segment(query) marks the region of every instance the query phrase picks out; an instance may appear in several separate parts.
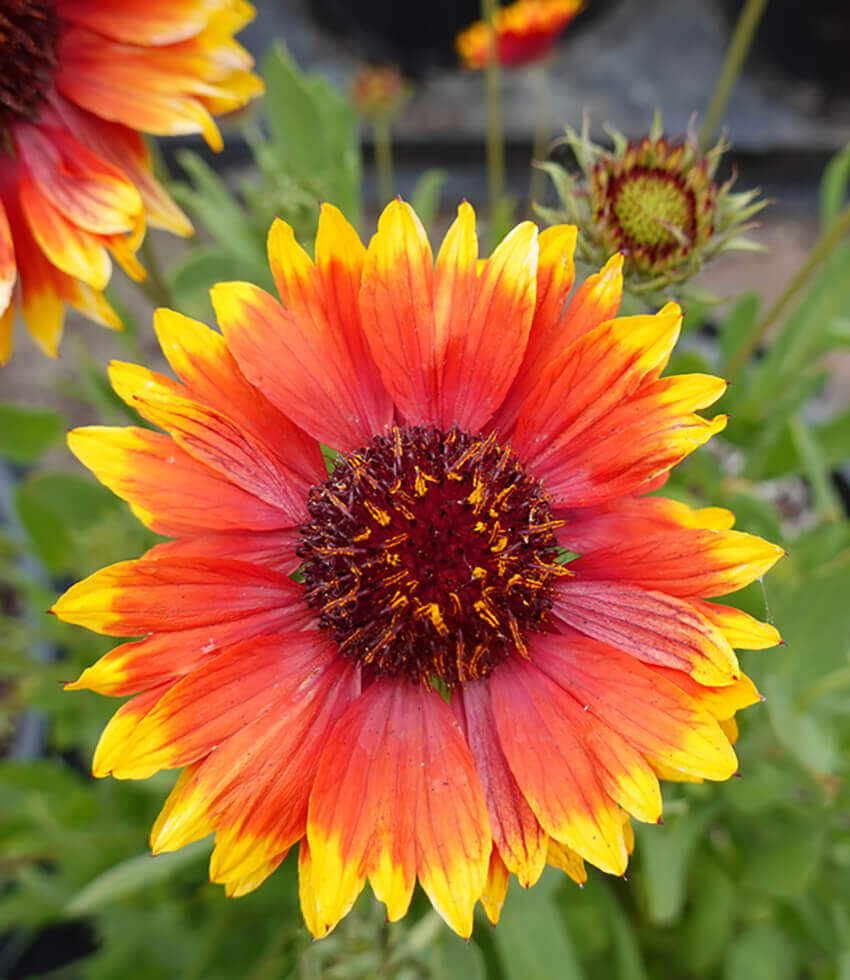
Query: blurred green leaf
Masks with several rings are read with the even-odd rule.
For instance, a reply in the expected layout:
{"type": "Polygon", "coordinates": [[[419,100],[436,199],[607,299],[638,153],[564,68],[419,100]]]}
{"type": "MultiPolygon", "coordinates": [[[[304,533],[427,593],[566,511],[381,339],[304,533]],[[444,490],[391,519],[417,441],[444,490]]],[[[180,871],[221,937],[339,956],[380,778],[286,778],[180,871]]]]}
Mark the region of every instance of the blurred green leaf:
{"type": "Polygon", "coordinates": [[[803,894],[810,886],[818,870],[823,855],[824,845],[824,833],[815,831],[798,823],[783,827],[781,835],[774,841],[762,845],[751,855],[741,881],[741,887],[777,898],[790,898],[803,894]]]}
{"type": "Polygon", "coordinates": [[[825,168],[821,183],[820,194],[820,215],[822,228],[827,228],[835,219],[843,207],[847,196],[850,179],[850,144],[834,155],[825,168]]]}
{"type": "MultiPolygon", "coordinates": [[[[512,880],[499,923],[493,934],[506,980],[535,980],[550,977],[556,964],[557,974],[565,980],[581,980],[584,975],[558,911],[555,894],[560,883],[559,873],[548,867],[535,887],[525,890],[512,880]]],[[[572,901],[580,902],[583,896],[574,887],[570,889],[572,901]]]]}
{"type": "Polygon", "coordinates": [[[107,513],[124,507],[123,503],[104,487],[90,479],[74,474],[50,473],[33,477],[17,486],[16,505],[20,518],[38,553],[51,572],[67,571],[69,563],[74,554],[74,537],[77,532],[93,525],[107,513]]]}
{"type": "Polygon", "coordinates": [[[175,852],[162,854],[155,857],[147,853],[136,856],[109,869],[97,877],[77,893],[66,906],[65,914],[71,918],[90,914],[156,883],[166,880],[182,867],[197,860],[210,851],[210,841],[204,840],[188,845],[175,852]]]}
{"type": "Polygon", "coordinates": [[[649,918],[655,925],[669,925],[679,919],[685,901],[688,869],[691,855],[717,808],[705,806],[698,810],[666,816],[662,827],[648,827],[637,823],[635,830],[639,842],[640,880],[646,900],[649,918]]]}
{"type": "Polygon", "coordinates": [[[13,463],[28,464],[35,462],[53,445],[59,442],[67,426],[64,416],[60,413],[39,408],[22,406],[6,402],[0,402],[0,455],[13,463]]]}
{"type": "Polygon", "coordinates": [[[780,929],[770,923],[754,926],[734,940],[729,950],[724,971],[724,980],[792,980],[796,975],[795,957],[793,947],[780,929]]]}

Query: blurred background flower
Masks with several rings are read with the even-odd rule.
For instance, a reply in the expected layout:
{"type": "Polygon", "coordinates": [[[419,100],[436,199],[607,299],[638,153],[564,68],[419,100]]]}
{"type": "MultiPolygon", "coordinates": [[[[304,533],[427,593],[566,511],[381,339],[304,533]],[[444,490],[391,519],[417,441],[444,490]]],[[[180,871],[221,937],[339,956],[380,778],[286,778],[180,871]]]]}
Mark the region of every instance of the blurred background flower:
{"type": "Polygon", "coordinates": [[[253,17],[253,8],[240,0],[158,2],[154,0],[124,0],[116,5],[87,0],[10,0],[0,12],[0,259],[0,363],[11,357],[16,304],[31,334],[46,354],[56,357],[67,303],[101,324],[118,329],[122,322],[103,295],[111,273],[110,253],[132,279],[143,280],[146,274],[134,254],[144,238],[146,222],[184,236],[191,234],[192,225],[154,176],[150,155],[139,131],[163,135],[201,133],[215,150],[223,144],[212,115],[239,108],[262,91],[261,81],[251,72],[253,58],[231,36],[253,17]]]}

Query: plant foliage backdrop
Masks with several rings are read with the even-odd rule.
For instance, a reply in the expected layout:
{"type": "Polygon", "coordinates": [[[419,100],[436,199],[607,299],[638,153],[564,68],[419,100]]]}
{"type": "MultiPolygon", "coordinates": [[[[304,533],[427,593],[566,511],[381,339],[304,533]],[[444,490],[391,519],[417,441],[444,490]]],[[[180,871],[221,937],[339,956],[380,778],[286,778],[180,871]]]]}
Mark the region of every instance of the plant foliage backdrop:
{"type": "MultiPolygon", "coordinates": [[[[0,801],[0,977],[161,978],[496,978],[562,977],[613,980],[685,977],[736,980],[850,979],[850,682],[850,528],[832,475],[850,456],[850,410],[823,419],[809,409],[828,377],[831,354],[850,345],[850,242],[839,241],[755,356],[736,357],[758,333],[764,304],[755,292],[733,298],[720,312],[697,302],[689,304],[685,336],[670,370],[714,373],[736,364],[736,375],[722,406],[731,422],[716,444],[677,469],[666,492],[693,505],[734,509],[740,528],[780,542],[789,552],[765,585],[758,582],[735,597],[743,609],[776,623],[787,644],[766,653],[745,654],[744,664],[767,701],[743,715],[738,746],[741,776],[724,784],[666,784],[663,827],[637,827],[638,843],[626,881],[592,872],[583,890],[552,869],[527,893],[513,886],[498,926],[492,930],[483,915],[466,945],[446,929],[420,893],[405,921],[389,926],[369,893],[329,939],[312,945],[298,910],[294,856],[259,890],[235,902],[205,880],[209,841],[151,859],[144,843],[174,775],[137,782],[90,779],[88,761],[114,704],[93,693],[64,694],[61,686],[108,649],[111,643],[43,615],[63,586],[111,562],[135,557],[154,542],[121,501],[67,464],[60,450],[67,422],[58,412],[0,404],[3,531],[0,540],[0,801]]],[[[178,157],[185,176],[173,191],[202,234],[166,274],[174,308],[209,321],[208,286],[220,279],[244,279],[270,287],[264,240],[273,214],[291,223],[303,244],[313,241],[319,201],[332,201],[363,229],[362,172],[358,122],[346,99],[322,78],[303,74],[281,46],[265,59],[265,125],[250,116],[245,127],[257,171],[234,187],[190,150],[178,157]]],[[[143,422],[108,393],[100,366],[88,355],[79,361],[74,393],[99,423],[143,422]]],[[[850,148],[832,161],[821,179],[821,223],[827,231],[846,207],[850,148]]],[[[417,184],[413,205],[427,225],[437,217],[441,175],[431,171],[417,184]]],[[[124,311],[129,351],[149,329],[124,311]]]]}

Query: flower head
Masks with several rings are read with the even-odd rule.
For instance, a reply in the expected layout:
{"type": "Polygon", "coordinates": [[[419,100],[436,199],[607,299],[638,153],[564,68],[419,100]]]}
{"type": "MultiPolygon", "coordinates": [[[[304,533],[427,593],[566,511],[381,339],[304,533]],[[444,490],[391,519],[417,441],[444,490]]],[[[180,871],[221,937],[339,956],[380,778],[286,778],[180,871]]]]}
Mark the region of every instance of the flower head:
{"type": "Polygon", "coordinates": [[[409,83],[395,66],[380,66],[362,69],[354,78],[350,87],[350,95],[351,101],[358,113],[365,118],[371,120],[378,118],[395,118],[403,109],[410,97],[411,92],[409,83]]]}
{"type": "Polygon", "coordinates": [[[731,194],[734,178],[718,185],[714,176],[726,146],[722,140],[703,155],[699,150],[695,132],[673,141],[662,133],[659,117],[650,133],[637,142],[627,141],[620,133],[612,132],[614,147],[609,151],[589,141],[586,122],[581,135],[570,128],[561,143],[571,147],[582,170],[582,179],[576,180],[556,163],[545,164],[566,210],[551,213],[552,220],[561,221],[565,213],[576,216],[587,233],[586,257],[594,262],[618,250],[623,253],[628,284],[637,292],[652,291],[691,279],[707,260],[726,250],[755,247],[739,236],[751,226],[745,223],[765,206],[755,191],[731,194]]]}
{"type": "Polygon", "coordinates": [[[91,0],[7,0],[0,11],[0,282],[0,364],[11,356],[15,310],[18,302],[30,333],[44,352],[55,357],[62,330],[66,303],[103,325],[120,328],[120,320],[102,295],[111,273],[110,254],[135,279],[145,275],[134,254],[144,235],[146,221],[185,236],[192,231],[189,221],[155,179],[140,131],[163,135],[200,132],[215,150],[222,142],[212,115],[237,108],[261,91],[262,83],[251,71],[252,58],[231,36],[253,16],[253,8],[242,0],[122,0],[118,4],[91,0]]]}
{"type": "Polygon", "coordinates": [[[159,339],[177,380],[125,363],[110,369],[116,392],[159,429],[91,427],[70,433],[71,449],[153,529],[172,538],[138,559],[109,566],[71,588],[53,607],[60,618],[114,636],[143,637],[117,646],[68,687],[131,696],[105,729],[95,754],[94,775],[139,779],[166,767],[183,769],[151,835],[154,851],[168,851],[215,831],[210,876],[234,896],[256,888],[298,843],[302,909],[312,934],[322,937],[347,913],[367,879],[393,921],[405,915],[417,879],[451,927],[469,936],[477,900],[495,922],[511,875],[531,886],[548,861],[583,882],[586,862],[622,875],[631,846],[630,818],[656,822],[662,812],[659,779],[725,779],[736,770],[731,717],[759,696],[739,667],[733,647],[758,648],[777,643],[777,631],[732,607],[705,601],[743,587],[773,565],[782,550],[731,528],[732,514],[646,494],[663,483],[670,468],[725,424],[696,414],[723,394],[724,382],[705,375],[660,377],[680,331],[680,309],[616,320],[622,284],[620,255],[573,291],[575,228],[518,225],[486,260],[479,260],[473,209],[463,203],[434,261],[426,233],[410,206],[396,200],[386,208],[367,249],[336,208],[322,206],[313,261],[281,220],[270,230],[269,257],[280,300],[247,282],[218,284],[212,296],[222,334],[165,309],[155,316],[159,339]],[[320,444],[337,452],[328,470],[320,444]]]}
{"type": "MultiPolygon", "coordinates": [[[[508,6],[498,9],[494,18],[497,57],[500,64],[511,67],[521,66],[541,60],[549,53],[562,33],[583,6],[583,0],[518,0],[508,6]]],[[[486,22],[478,21],[461,32],[456,39],[456,48],[462,62],[468,69],[482,69],[490,59],[490,28],[486,22]]]]}

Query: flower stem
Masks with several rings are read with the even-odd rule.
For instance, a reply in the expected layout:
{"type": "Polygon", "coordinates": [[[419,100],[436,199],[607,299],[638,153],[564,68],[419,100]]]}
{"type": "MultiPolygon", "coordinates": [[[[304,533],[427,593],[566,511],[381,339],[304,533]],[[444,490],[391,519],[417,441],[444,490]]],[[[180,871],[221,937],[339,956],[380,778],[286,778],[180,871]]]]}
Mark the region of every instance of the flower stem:
{"type": "Polygon", "coordinates": [[[839,214],[814,245],[806,260],[801,266],[771,308],[757,321],[727,362],[723,374],[729,381],[733,381],[748,360],[755,351],[770,328],[777,322],[820,264],[827,258],[833,249],[850,230],[850,203],[839,214]]]}
{"type": "Polygon", "coordinates": [[[392,148],[391,123],[389,118],[381,115],[373,119],[373,132],[379,201],[380,207],[384,206],[392,199],[394,191],[393,157],[392,148]]]}
{"type": "Polygon", "coordinates": [[[702,149],[707,150],[710,146],[723,117],[730,97],[746,60],[756,30],[769,0],[746,0],[735,27],[725,60],[715,85],[699,134],[699,142],[702,149]]]}
{"type": "Polygon", "coordinates": [[[529,185],[529,207],[542,196],[545,177],[544,171],[533,165],[538,161],[543,161],[547,155],[549,141],[551,133],[549,95],[546,73],[544,63],[531,66],[528,73],[532,86],[532,97],[534,101],[534,127],[531,170],[529,185]]]}
{"type": "Polygon", "coordinates": [[[488,190],[491,224],[503,207],[503,200],[505,196],[505,153],[500,100],[500,68],[498,58],[498,46],[494,20],[496,9],[496,0],[481,0],[481,16],[488,26],[488,53],[485,71],[486,135],[488,190]]]}
{"type": "Polygon", "coordinates": [[[161,269],[155,252],[151,246],[150,236],[146,235],[141,245],[140,250],[144,266],[147,272],[147,278],[136,284],[141,293],[147,298],[154,307],[173,307],[174,303],[170,287],[161,269]]]}

